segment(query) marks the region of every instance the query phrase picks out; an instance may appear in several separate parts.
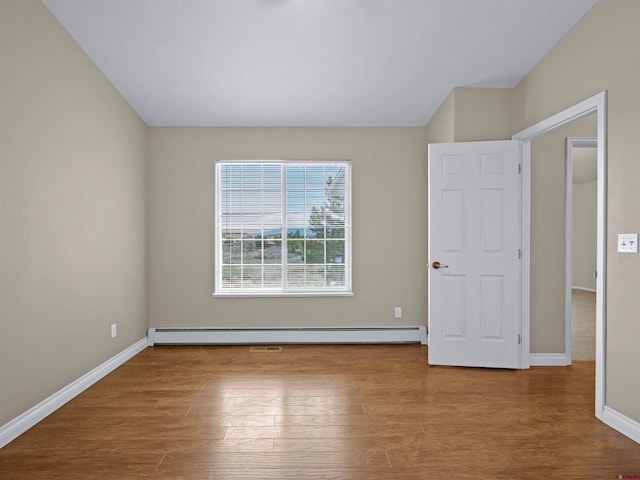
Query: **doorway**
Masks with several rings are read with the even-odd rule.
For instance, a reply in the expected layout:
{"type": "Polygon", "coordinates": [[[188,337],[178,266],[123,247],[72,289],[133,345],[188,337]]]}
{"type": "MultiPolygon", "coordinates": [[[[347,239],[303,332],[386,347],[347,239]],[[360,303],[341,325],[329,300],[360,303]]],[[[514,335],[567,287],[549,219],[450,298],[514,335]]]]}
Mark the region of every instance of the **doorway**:
{"type": "Polygon", "coordinates": [[[523,368],[530,366],[531,346],[530,332],[531,322],[531,300],[530,296],[532,259],[531,249],[531,144],[533,139],[594,113],[596,118],[597,142],[597,212],[596,308],[595,403],[595,416],[602,421],[605,414],[605,336],[606,314],[605,304],[606,300],[605,282],[606,274],[606,114],[607,95],[604,91],[515,134],[512,139],[522,141],[523,161],[523,266],[522,272],[523,298],[523,368]]]}
{"type": "Polygon", "coordinates": [[[565,350],[568,362],[579,361],[595,361],[596,292],[597,258],[597,137],[567,137],[565,152],[566,189],[565,220],[566,277],[565,296],[565,335],[566,343],[565,350]]]}

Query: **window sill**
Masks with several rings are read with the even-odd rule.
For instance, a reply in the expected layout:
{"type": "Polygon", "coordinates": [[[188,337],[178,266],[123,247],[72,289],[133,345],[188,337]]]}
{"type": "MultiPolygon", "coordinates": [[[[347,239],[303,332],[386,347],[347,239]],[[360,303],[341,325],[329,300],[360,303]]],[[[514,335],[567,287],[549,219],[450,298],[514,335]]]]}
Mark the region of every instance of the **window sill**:
{"type": "Polygon", "coordinates": [[[331,292],[242,292],[232,293],[222,292],[224,293],[215,292],[211,295],[215,298],[272,298],[295,297],[351,297],[355,294],[351,291],[339,292],[333,291],[331,292]]]}

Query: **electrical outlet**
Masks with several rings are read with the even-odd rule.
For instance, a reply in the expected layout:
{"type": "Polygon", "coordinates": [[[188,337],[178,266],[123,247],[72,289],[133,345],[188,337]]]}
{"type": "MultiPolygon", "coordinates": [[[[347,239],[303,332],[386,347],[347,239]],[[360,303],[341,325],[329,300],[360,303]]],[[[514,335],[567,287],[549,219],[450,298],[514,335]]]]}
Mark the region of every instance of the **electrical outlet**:
{"type": "Polygon", "coordinates": [[[395,311],[394,312],[395,318],[402,318],[402,307],[395,307],[395,311]]]}
{"type": "Polygon", "coordinates": [[[113,338],[117,336],[117,328],[116,324],[112,324],[111,327],[111,338],[113,338]]]}
{"type": "Polygon", "coordinates": [[[617,251],[624,253],[638,253],[638,233],[628,233],[626,234],[618,234],[618,247],[617,251]]]}

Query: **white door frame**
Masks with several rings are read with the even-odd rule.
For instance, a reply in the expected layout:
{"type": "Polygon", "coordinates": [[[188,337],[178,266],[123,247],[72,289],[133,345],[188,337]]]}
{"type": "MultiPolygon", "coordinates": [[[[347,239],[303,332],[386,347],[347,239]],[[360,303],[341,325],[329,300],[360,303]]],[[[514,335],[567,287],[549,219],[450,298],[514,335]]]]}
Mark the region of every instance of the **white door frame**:
{"type": "Polygon", "coordinates": [[[573,245],[572,241],[573,235],[573,148],[597,148],[597,138],[593,137],[566,137],[565,164],[565,274],[565,345],[566,363],[571,365],[572,359],[572,290],[573,285],[572,278],[573,260],[572,253],[573,245]]]}
{"type": "Polygon", "coordinates": [[[602,420],[605,404],[605,345],[606,299],[605,283],[606,273],[606,144],[607,92],[603,91],[512,136],[512,139],[523,141],[523,202],[523,236],[522,294],[523,316],[522,334],[523,342],[523,368],[528,368],[530,363],[530,249],[531,191],[530,187],[531,177],[531,140],[543,134],[595,112],[597,116],[597,240],[596,317],[596,367],[595,390],[595,416],[602,420]]]}

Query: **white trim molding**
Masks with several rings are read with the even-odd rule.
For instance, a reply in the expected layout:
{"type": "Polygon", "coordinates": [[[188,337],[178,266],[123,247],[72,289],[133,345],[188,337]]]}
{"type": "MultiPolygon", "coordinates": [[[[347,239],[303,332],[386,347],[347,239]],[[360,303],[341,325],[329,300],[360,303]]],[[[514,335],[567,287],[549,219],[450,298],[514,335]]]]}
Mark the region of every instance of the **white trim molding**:
{"type": "Polygon", "coordinates": [[[607,406],[605,406],[603,411],[601,420],[606,424],[638,443],[640,443],[640,423],[630,418],[607,406]]]}
{"type": "Polygon", "coordinates": [[[147,339],[143,338],[97,367],[50,396],[22,414],[0,427],[0,449],[12,441],[91,386],[136,355],[147,348],[147,339]]]}
{"type": "Polygon", "coordinates": [[[531,353],[529,356],[530,366],[567,366],[572,364],[570,360],[565,353],[531,353]]]}
{"type": "Polygon", "coordinates": [[[425,326],[408,326],[406,327],[363,327],[273,328],[149,328],[147,337],[149,346],[167,344],[289,344],[293,343],[306,344],[393,343],[419,343],[425,345],[429,344],[425,326]]]}

